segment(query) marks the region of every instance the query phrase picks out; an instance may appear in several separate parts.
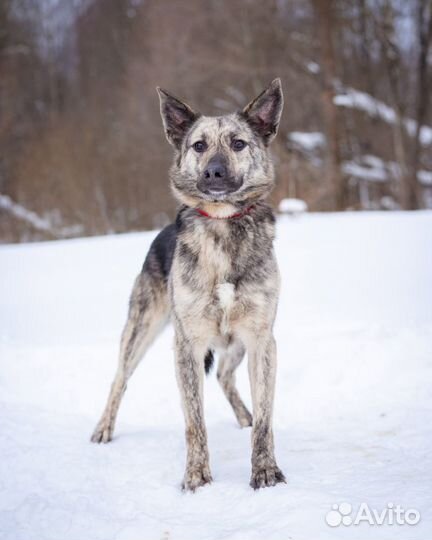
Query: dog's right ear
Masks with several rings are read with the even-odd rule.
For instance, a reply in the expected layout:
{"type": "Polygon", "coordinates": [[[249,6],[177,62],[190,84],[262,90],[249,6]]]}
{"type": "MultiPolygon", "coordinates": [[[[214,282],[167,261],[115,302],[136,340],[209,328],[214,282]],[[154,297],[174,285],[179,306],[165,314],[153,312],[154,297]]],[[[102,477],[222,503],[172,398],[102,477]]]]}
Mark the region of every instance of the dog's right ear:
{"type": "Polygon", "coordinates": [[[179,149],[185,134],[190,128],[200,115],[192,110],[189,106],[176,98],[172,96],[165,91],[158,87],[157,90],[160,100],[160,110],[164,128],[167,139],[175,148],[179,149]]]}

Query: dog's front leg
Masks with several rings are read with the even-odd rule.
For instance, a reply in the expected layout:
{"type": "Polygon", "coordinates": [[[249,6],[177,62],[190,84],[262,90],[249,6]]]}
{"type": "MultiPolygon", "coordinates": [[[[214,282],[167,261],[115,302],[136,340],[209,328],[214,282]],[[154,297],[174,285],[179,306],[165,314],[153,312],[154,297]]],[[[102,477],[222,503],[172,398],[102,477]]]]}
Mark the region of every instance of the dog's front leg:
{"type": "Polygon", "coordinates": [[[276,370],[276,344],[273,336],[270,332],[267,336],[254,337],[248,348],[249,356],[249,363],[248,367],[250,380],[253,405],[252,450],[252,472],[250,484],[254,489],[275,485],[280,482],[285,482],[285,478],[275,461],[272,422],[273,406],[276,370]]]}
{"type": "Polygon", "coordinates": [[[204,421],[203,396],[204,362],[205,350],[186,337],[181,328],[176,328],[176,369],[177,379],[180,391],[185,419],[185,426],[187,454],[186,470],[182,486],[184,490],[196,491],[195,489],[212,481],[209,465],[209,457],[207,441],[207,435],[204,421]]]}

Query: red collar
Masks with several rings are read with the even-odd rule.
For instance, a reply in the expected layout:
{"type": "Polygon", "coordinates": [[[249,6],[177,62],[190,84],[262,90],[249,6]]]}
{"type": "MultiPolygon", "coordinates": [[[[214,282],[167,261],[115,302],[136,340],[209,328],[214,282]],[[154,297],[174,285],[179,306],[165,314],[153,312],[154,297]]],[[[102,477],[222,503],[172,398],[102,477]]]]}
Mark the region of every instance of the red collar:
{"type": "Polygon", "coordinates": [[[252,205],[239,212],[235,213],[231,215],[224,217],[213,216],[204,211],[204,210],[197,208],[196,209],[199,214],[205,217],[213,219],[229,219],[240,218],[244,216],[250,212],[255,206],[256,205],[252,205]]]}

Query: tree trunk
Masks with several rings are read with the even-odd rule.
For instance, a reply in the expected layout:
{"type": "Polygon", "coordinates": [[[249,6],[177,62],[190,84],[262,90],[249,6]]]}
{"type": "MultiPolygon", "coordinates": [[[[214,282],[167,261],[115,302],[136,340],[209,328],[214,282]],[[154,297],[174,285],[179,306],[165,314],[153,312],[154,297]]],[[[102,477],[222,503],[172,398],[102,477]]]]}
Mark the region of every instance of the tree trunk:
{"type": "Polygon", "coordinates": [[[395,156],[399,166],[400,171],[399,178],[399,197],[401,206],[407,210],[417,208],[416,187],[417,181],[412,182],[412,178],[409,172],[408,136],[406,132],[405,118],[406,102],[407,96],[401,92],[401,83],[403,74],[401,74],[402,60],[395,28],[395,14],[394,7],[390,0],[385,0],[380,8],[381,12],[378,24],[379,36],[382,48],[384,64],[388,79],[388,87],[392,105],[396,114],[396,119],[393,130],[393,141],[395,156]]]}
{"type": "Polygon", "coordinates": [[[326,169],[327,182],[332,194],[332,209],[341,210],[345,210],[345,190],[344,179],[341,170],[341,157],[339,136],[338,113],[334,101],[335,90],[334,89],[334,82],[336,79],[336,67],[333,37],[336,23],[334,13],[334,0],[313,0],[314,9],[318,26],[318,30],[321,47],[321,54],[322,82],[323,86],[322,93],[322,98],[323,114],[326,127],[327,143],[327,171],[326,169]]]}
{"type": "Polygon", "coordinates": [[[410,183],[412,187],[408,203],[411,208],[416,208],[422,206],[422,198],[418,183],[417,175],[420,163],[421,146],[420,135],[422,126],[425,121],[428,109],[430,97],[428,65],[428,59],[429,51],[432,39],[432,0],[418,0],[417,12],[418,37],[419,41],[417,77],[416,114],[416,129],[414,137],[410,171],[410,183]]]}

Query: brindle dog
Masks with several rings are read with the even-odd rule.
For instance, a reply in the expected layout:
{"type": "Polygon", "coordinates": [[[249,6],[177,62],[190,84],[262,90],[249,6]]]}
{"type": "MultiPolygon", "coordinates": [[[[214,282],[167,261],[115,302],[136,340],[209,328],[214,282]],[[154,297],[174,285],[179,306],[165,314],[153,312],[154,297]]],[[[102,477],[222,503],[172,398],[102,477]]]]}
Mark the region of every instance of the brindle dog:
{"type": "Polygon", "coordinates": [[[213,361],[213,351],[219,352],[217,377],[241,427],[252,426],[252,472],[250,484],[255,489],[284,482],[285,478],[275,461],[272,424],[272,415],[276,369],[276,346],[272,330],[278,302],[279,274],[273,248],[275,219],[271,209],[264,201],[274,185],[274,173],[268,147],[277,132],[283,105],[280,79],[275,79],[267,89],[241,111],[220,117],[203,116],[158,87],[163,123],[167,139],[174,148],[175,157],[170,173],[171,185],[175,196],[182,203],[175,222],[164,229],[154,240],[132,291],[128,319],[122,335],[118,368],[103,415],[92,436],[92,442],[107,442],[111,440],[118,409],[128,381],[149,345],[170,315],[175,327],[176,373],[183,405],[186,427],[187,459],[183,488],[191,491],[212,481],[203,406],[203,377],[213,361]],[[234,373],[246,351],[247,355],[253,407],[253,419],[236,390],[234,373]]]}

